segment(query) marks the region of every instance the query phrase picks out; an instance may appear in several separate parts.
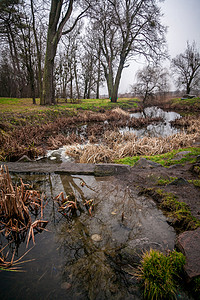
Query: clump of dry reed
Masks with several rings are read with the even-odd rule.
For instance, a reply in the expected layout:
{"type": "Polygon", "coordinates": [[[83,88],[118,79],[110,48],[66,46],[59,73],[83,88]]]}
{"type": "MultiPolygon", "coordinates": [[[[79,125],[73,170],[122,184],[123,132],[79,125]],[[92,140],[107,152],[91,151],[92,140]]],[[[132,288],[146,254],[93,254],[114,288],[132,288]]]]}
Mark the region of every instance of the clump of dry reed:
{"type": "Polygon", "coordinates": [[[58,211],[64,215],[68,215],[72,214],[73,215],[75,214],[77,209],[78,209],[77,204],[77,200],[74,194],[72,193],[68,195],[65,198],[63,192],[60,193],[60,194],[55,197],[55,200],[58,204],[58,211]]]}
{"type": "Polygon", "coordinates": [[[111,112],[122,116],[126,116],[126,117],[130,118],[130,114],[119,107],[117,107],[113,109],[112,110],[111,112]]]}
{"type": "MultiPolygon", "coordinates": [[[[20,186],[13,186],[7,165],[6,167],[1,166],[0,171],[0,233],[4,235],[7,239],[14,242],[21,237],[23,239],[25,234],[29,231],[27,242],[27,246],[31,236],[34,244],[34,229],[40,231],[44,229],[48,222],[40,219],[36,220],[32,223],[30,211],[32,211],[37,216],[40,210],[40,217],[43,218],[44,202],[45,198],[43,193],[42,195],[36,190],[27,189],[28,185],[25,185],[21,179],[20,186]]],[[[0,267],[3,266],[10,265],[10,263],[6,262],[1,249],[0,252],[0,267]]]]}
{"type": "Polygon", "coordinates": [[[66,149],[66,155],[73,157],[78,161],[82,163],[106,163],[129,156],[142,155],[153,155],[166,153],[174,149],[191,146],[194,142],[198,134],[187,134],[183,132],[167,137],[150,137],[138,138],[135,134],[131,133],[127,133],[123,134],[118,132],[111,132],[107,131],[104,135],[101,145],[88,144],[83,147],[81,147],[78,145],[71,146],[66,149]]]}
{"type": "Polygon", "coordinates": [[[188,133],[200,133],[200,117],[196,116],[186,115],[188,116],[185,116],[172,122],[173,126],[182,127],[186,129],[188,133]]]}

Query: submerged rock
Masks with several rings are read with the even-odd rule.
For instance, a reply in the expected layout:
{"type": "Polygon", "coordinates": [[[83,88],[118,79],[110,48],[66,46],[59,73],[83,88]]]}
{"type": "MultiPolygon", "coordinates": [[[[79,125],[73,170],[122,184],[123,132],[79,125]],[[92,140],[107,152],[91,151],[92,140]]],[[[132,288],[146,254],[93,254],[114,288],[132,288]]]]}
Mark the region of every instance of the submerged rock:
{"type": "Polygon", "coordinates": [[[184,232],[177,237],[176,245],[179,250],[186,256],[186,263],[184,267],[186,273],[189,281],[191,281],[194,277],[199,276],[200,276],[200,228],[197,229],[193,231],[188,231],[184,232]]]}
{"type": "Polygon", "coordinates": [[[102,237],[98,234],[93,234],[91,237],[93,241],[98,242],[102,241],[102,237]]]}

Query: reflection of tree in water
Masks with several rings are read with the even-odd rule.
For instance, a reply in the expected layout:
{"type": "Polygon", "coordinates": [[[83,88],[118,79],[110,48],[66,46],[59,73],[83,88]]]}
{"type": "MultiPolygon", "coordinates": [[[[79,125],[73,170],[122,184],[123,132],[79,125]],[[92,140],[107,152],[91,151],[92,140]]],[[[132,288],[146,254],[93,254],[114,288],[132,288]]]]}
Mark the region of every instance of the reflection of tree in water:
{"type": "MultiPolygon", "coordinates": [[[[130,296],[131,280],[134,281],[129,275],[122,270],[120,263],[120,256],[117,254],[121,247],[112,248],[112,244],[102,246],[101,242],[95,242],[92,237],[88,225],[88,219],[90,216],[86,213],[81,213],[81,217],[66,218],[66,222],[62,222],[58,225],[57,232],[57,240],[60,250],[64,252],[64,257],[66,257],[67,261],[63,269],[63,281],[71,284],[71,288],[67,292],[71,299],[124,299],[130,296]]],[[[74,178],[70,176],[61,176],[62,183],[64,187],[66,194],[76,191],[80,198],[85,199],[83,191],[74,181],[77,177],[74,178]]],[[[121,204],[123,211],[124,209],[123,198],[121,204]]],[[[126,190],[123,197],[127,197],[127,192],[126,190]]],[[[88,188],[92,189],[89,185],[88,188]]],[[[98,220],[99,223],[102,220],[98,220]]]]}
{"type": "Polygon", "coordinates": [[[60,247],[64,250],[67,261],[63,270],[63,281],[70,282],[72,286],[69,292],[73,295],[71,299],[82,299],[83,295],[85,295],[85,299],[113,299],[126,299],[129,294],[131,286],[131,278],[127,276],[120,266],[117,261],[116,249],[100,249],[97,242],[96,244],[89,235],[89,232],[85,225],[78,220],[63,224],[63,226],[60,230],[59,241],[60,247]]]}

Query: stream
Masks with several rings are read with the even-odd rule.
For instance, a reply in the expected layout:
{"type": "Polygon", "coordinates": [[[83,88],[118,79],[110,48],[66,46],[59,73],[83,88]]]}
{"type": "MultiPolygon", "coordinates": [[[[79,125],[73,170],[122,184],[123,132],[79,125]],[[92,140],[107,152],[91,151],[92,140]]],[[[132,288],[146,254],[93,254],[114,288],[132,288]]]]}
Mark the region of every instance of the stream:
{"type": "MultiPolygon", "coordinates": [[[[31,183],[35,189],[45,192],[48,201],[44,211],[44,220],[48,220],[47,230],[35,235],[35,247],[31,239],[27,250],[26,243],[27,237],[17,245],[11,244],[11,248],[17,247],[15,259],[20,258],[28,249],[32,249],[23,257],[20,266],[22,272],[0,271],[1,293],[1,299],[21,299],[25,300],[64,299],[96,299],[132,299],[139,300],[143,298],[139,283],[134,275],[141,258],[142,252],[151,248],[165,251],[174,249],[176,235],[174,230],[167,222],[166,218],[153,201],[145,196],[138,196],[137,192],[127,185],[126,189],[115,177],[98,177],[82,175],[59,175],[54,173],[47,175],[31,174],[27,175],[23,174],[18,175],[12,174],[12,180],[19,183],[20,176],[24,183],[31,183]],[[62,192],[66,195],[73,193],[77,199],[78,209],[75,216],[61,214],[58,210],[58,205],[53,199],[62,192]],[[90,200],[93,204],[93,209],[90,215],[85,203],[90,200]]],[[[169,122],[181,116],[172,112],[168,113],[156,108],[146,110],[145,114],[153,117],[162,115],[164,122],[150,125],[146,128],[137,130],[128,128],[120,128],[122,132],[128,130],[135,132],[139,136],[149,135],[154,136],[169,135],[178,132],[169,122]]],[[[53,163],[65,161],[69,159],[64,155],[65,147],[49,151],[46,159],[53,163]]],[[[183,290],[178,290],[177,297],[184,300],[191,299],[183,290]]],[[[0,237],[0,246],[8,243],[4,238],[0,237]]],[[[138,113],[130,117],[141,117],[142,115],[138,113]]]]}
{"type": "MultiPolygon", "coordinates": [[[[143,196],[139,196],[128,185],[126,189],[113,177],[75,176],[51,174],[53,175],[21,175],[23,182],[33,182],[35,188],[45,191],[48,198],[48,203],[44,212],[44,219],[49,221],[45,231],[35,235],[36,244],[21,261],[33,260],[21,265],[23,272],[14,272],[4,271],[0,272],[1,292],[1,299],[113,299],[143,299],[138,282],[134,275],[143,250],[152,248],[164,251],[173,249],[176,235],[173,228],[166,223],[166,218],[153,201],[143,196]],[[62,191],[66,196],[73,191],[78,203],[78,210],[75,217],[65,216],[58,212],[57,203],[52,199],[62,191]],[[83,202],[93,199],[94,209],[90,215],[83,202]]],[[[25,240],[18,247],[17,257],[21,257],[27,250],[25,240]]],[[[183,291],[179,291],[179,299],[189,299],[183,291]]],[[[13,180],[19,180],[19,176],[15,175],[13,180]]],[[[29,243],[29,248],[32,248],[32,239],[29,243]]]]}

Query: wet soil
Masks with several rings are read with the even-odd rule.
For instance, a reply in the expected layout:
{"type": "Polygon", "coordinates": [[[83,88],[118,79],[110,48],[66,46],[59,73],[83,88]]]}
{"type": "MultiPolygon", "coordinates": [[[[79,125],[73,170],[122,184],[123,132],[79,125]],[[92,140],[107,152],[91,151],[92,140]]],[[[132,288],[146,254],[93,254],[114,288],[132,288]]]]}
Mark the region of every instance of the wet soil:
{"type": "Polygon", "coordinates": [[[200,188],[195,186],[191,183],[188,182],[188,180],[199,180],[199,174],[194,174],[191,170],[193,165],[187,162],[184,166],[179,164],[172,166],[168,168],[158,165],[155,167],[148,167],[135,166],[130,169],[130,172],[125,175],[117,175],[116,178],[127,187],[127,185],[134,190],[137,189],[139,193],[143,188],[150,188],[161,189],[165,192],[171,193],[177,196],[178,201],[186,203],[189,207],[193,216],[200,219],[200,188]],[[181,183],[175,184],[159,185],[158,182],[159,179],[163,179],[167,180],[171,177],[181,178],[184,179],[181,183]]]}

